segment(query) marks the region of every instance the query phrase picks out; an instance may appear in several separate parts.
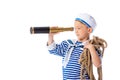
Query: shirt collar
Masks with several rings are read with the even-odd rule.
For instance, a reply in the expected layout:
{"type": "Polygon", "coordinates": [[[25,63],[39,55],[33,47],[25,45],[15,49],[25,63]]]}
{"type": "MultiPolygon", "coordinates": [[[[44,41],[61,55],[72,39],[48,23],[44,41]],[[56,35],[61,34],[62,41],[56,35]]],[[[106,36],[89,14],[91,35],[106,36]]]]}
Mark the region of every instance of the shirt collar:
{"type": "Polygon", "coordinates": [[[77,41],[76,41],[75,45],[78,46],[83,46],[90,40],[87,40],[83,42],[77,41]]]}

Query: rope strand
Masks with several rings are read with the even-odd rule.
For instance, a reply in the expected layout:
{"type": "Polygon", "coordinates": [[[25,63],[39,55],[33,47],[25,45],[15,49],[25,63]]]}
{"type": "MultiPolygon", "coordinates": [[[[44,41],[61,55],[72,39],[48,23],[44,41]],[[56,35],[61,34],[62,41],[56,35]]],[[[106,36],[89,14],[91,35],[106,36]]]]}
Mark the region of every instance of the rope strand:
{"type": "MultiPolygon", "coordinates": [[[[81,80],[85,80],[85,76],[84,78],[85,74],[89,74],[88,75],[90,78],[90,80],[96,80],[93,73],[93,68],[92,59],[90,53],[90,52],[86,47],[83,51],[83,52],[80,57],[79,63],[81,64],[81,72],[80,76],[81,80]]],[[[107,42],[105,40],[95,36],[93,36],[93,39],[88,42],[92,44],[93,44],[96,50],[98,50],[98,51],[103,58],[104,49],[107,47],[107,42]]],[[[102,66],[101,66],[97,68],[98,76],[98,80],[102,80],[102,66]]]]}

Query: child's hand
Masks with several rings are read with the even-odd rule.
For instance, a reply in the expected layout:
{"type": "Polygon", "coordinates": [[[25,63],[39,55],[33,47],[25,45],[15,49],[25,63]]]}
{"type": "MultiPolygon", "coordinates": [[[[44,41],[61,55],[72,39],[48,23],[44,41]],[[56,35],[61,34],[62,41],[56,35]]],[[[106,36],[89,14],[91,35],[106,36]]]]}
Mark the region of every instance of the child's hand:
{"type": "Polygon", "coordinates": [[[84,48],[86,48],[90,50],[94,48],[93,44],[89,43],[89,41],[87,41],[84,46],[84,48]]]}
{"type": "MultiPolygon", "coordinates": [[[[60,32],[55,33],[51,33],[51,31],[48,35],[48,45],[49,45],[54,42],[54,35],[58,34],[60,32]]],[[[58,26],[52,26],[52,28],[58,28],[58,26]]]]}

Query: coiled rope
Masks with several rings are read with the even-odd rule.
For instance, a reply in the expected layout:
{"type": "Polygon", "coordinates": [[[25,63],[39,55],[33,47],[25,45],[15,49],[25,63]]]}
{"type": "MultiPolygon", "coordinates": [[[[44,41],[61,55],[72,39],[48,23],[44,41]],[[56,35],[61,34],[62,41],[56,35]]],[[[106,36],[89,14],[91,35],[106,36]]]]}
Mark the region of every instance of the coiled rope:
{"type": "MultiPolygon", "coordinates": [[[[93,68],[92,59],[90,53],[90,51],[86,48],[82,51],[84,52],[80,55],[80,59],[79,62],[81,65],[81,75],[80,73],[81,80],[87,80],[85,78],[85,74],[88,74],[90,78],[90,80],[96,80],[93,73],[93,68]]],[[[90,40],[89,43],[93,44],[95,48],[97,51],[97,53],[98,51],[101,56],[102,57],[103,57],[104,51],[104,50],[107,46],[107,42],[103,39],[95,36],[92,37],[94,38],[90,40]]],[[[98,80],[102,80],[102,66],[101,66],[97,68],[98,76],[98,80]]]]}

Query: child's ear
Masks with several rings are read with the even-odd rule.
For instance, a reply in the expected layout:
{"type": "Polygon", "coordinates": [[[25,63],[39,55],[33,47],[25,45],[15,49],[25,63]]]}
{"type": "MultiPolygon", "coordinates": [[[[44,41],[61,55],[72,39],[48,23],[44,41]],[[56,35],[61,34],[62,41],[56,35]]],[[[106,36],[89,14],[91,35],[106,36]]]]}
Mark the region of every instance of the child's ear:
{"type": "Polygon", "coordinates": [[[92,28],[88,28],[88,33],[92,33],[92,28]]]}

